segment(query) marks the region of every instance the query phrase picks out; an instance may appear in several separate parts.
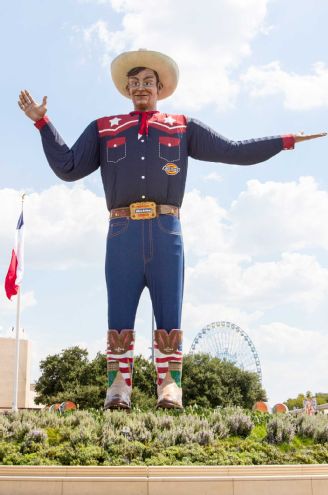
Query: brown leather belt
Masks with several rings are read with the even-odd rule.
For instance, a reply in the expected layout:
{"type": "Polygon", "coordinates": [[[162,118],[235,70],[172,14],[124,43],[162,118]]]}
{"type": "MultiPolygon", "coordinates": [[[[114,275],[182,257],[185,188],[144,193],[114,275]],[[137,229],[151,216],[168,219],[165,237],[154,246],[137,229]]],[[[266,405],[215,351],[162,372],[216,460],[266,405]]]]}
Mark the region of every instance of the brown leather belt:
{"type": "MultiPolygon", "coordinates": [[[[143,219],[142,214],[136,218],[133,212],[134,210],[129,207],[122,207],[120,208],[112,209],[110,212],[110,218],[120,218],[127,217],[133,219],[143,219]]],[[[157,215],[164,214],[173,215],[179,218],[179,214],[180,208],[172,205],[158,205],[154,204],[154,216],[159,216],[157,215]]],[[[144,204],[148,206],[148,203],[137,203],[138,205],[142,205],[144,204]]]]}

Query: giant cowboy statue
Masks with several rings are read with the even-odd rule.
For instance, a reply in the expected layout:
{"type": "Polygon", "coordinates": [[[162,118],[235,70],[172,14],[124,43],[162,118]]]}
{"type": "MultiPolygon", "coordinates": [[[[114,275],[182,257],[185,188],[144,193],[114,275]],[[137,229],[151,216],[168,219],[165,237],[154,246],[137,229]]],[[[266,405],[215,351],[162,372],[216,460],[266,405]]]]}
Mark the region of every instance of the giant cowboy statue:
{"type": "Polygon", "coordinates": [[[325,133],[310,135],[288,135],[241,141],[228,140],[197,120],[185,116],[162,113],[157,110],[157,101],[168,97],[175,91],[178,80],[178,67],[170,57],[158,52],[142,49],[121,54],[111,63],[111,75],[118,92],[132,100],[134,110],[127,114],[106,116],[91,122],[73,146],[67,146],[47,116],[47,96],[39,106],[26,89],[20,93],[18,105],[39,129],[45,154],[50,166],[57,176],[66,181],[75,181],[90,174],[100,167],[110,217],[105,267],[108,297],[108,338],[107,353],[108,387],[104,408],[129,409],[132,385],[135,316],[140,296],[145,286],[149,289],[157,326],[154,338],[155,363],[157,374],[158,408],[182,408],[181,376],[182,372],[182,342],[181,317],[184,271],[184,257],[179,212],[183,199],[187,173],[188,156],[205,161],[244,165],[250,165],[267,160],[283,150],[292,149],[297,142],[324,136],[325,133]]]}

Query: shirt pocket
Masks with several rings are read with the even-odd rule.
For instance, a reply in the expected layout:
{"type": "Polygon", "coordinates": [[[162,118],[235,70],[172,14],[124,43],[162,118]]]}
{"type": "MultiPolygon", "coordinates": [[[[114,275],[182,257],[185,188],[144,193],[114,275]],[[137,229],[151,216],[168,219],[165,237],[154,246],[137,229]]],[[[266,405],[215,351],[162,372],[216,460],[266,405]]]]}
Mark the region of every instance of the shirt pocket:
{"type": "Polygon", "coordinates": [[[109,140],[106,142],[107,154],[107,162],[110,163],[116,163],[120,161],[121,160],[126,158],[126,138],[124,137],[118,137],[109,140]]]}
{"type": "Polygon", "coordinates": [[[163,136],[159,136],[159,157],[169,162],[174,161],[180,161],[180,139],[178,138],[163,136]]]}

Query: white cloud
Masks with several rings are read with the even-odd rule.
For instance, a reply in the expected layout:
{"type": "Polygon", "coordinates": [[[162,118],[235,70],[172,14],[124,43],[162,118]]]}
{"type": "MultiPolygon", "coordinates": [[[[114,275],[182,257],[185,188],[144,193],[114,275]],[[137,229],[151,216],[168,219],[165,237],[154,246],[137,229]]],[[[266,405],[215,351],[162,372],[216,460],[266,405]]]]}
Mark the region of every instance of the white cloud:
{"type": "Polygon", "coordinates": [[[313,392],[326,391],[328,375],[326,364],[328,357],[328,335],[313,329],[303,329],[287,325],[281,322],[274,322],[270,324],[261,325],[251,331],[251,336],[261,359],[264,388],[270,389],[270,401],[272,405],[310,390],[313,392]]]}
{"type": "Polygon", "coordinates": [[[155,9],[153,0],[147,0],[138,3],[133,0],[110,0],[110,4],[115,11],[122,14],[122,29],[114,30],[109,22],[101,20],[83,30],[85,40],[89,43],[94,42],[99,53],[103,52],[103,62],[107,65],[114,56],[123,51],[145,47],[149,49],[162,51],[172,56],[178,63],[181,75],[179,87],[171,101],[174,107],[183,107],[195,111],[205,105],[214,104],[220,109],[225,109],[232,105],[239,91],[239,84],[230,78],[230,72],[251,53],[251,43],[256,35],[265,31],[264,24],[268,0],[249,0],[245,2],[238,0],[223,0],[219,2],[215,0],[208,0],[205,8],[201,8],[198,1],[178,2],[171,0],[164,0],[157,4],[155,9]]]}
{"type": "Polygon", "coordinates": [[[229,227],[225,222],[228,213],[222,208],[214,197],[208,196],[202,196],[199,191],[194,190],[185,194],[181,215],[186,253],[194,254],[197,256],[204,256],[211,252],[225,251],[229,250],[230,243],[229,236],[229,227]]]}
{"type": "MultiPolygon", "coordinates": [[[[13,295],[11,301],[7,298],[4,287],[1,284],[0,289],[0,309],[2,314],[13,314],[13,324],[14,324],[17,305],[16,303],[17,297],[13,295]]],[[[28,308],[35,306],[37,302],[35,295],[33,291],[24,292],[22,289],[21,300],[21,311],[25,311],[28,308]]]]}
{"type": "Polygon", "coordinates": [[[306,74],[302,74],[291,73],[283,70],[277,60],[268,64],[259,67],[253,66],[248,69],[246,73],[241,76],[241,81],[245,84],[252,97],[265,97],[275,95],[282,95],[285,108],[302,111],[317,108],[328,107],[328,67],[322,62],[318,62],[313,65],[312,73],[306,74]]]}
{"type": "MultiPolygon", "coordinates": [[[[80,185],[71,187],[61,185],[52,187],[39,193],[33,192],[26,197],[24,208],[26,262],[33,266],[65,269],[71,266],[104,262],[105,238],[108,223],[105,200],[80,185]]],[[[17,207],[19,195],[16,191],[3,188],[0,192],[0,209],[7,212],[0,226],[0,243],[6,248],[0,255],[0,264],[5,265],[6,261],[11,252],[15,229],[18,217],[17,207]]]]}
{"type": "Polygon", "coordinates": [[[228,217],[232,225],[233,244],[237,246],[243,246],[244,250],[252,255],[270,254],[282,251],[293,251],[308,248],[317,248],[328,249],[328,231],[324,226],[324,222],[328,215],[328,193],[320,188],[313,177],[300,177],[298,181],[288,182],[276,182],[270,181],[263,183],[257,180],[247,181],[247,187],[232,204],[228,217]]]}
{"type": "Polygon", "coordinates": [[[245,2],[237,0],[207,1],[206,8],[201,8],[197,0],[190,0],[186,9],[186,2],[174,2],[174,0],[164,0],[156,5],[154,10],[152,0],[137,3],[133,0],[88,0],[111,6],[114,11],[122,15],[121,29],[114,28],[109,21],[102,19],[85,28],[75,27],[76,32],[82,33],[89,48],[94,47],[100,55],[106,70],[114,56],[121,52],[142,47],[162,51],[172,56],[177,62],[180,68],[180,82],[177,90],[171,99],[172,106],[180,111],[182,107],[189,111],[196,111],[207,105],[215,105],[219,111],[225,110],[233,106],[243,85],[253,98],[282,95],[285,108],[301,111],[328,106],[328,68],[324,62],[318,61],[313,64],[311,72],[301,74],[285,71],[277,60],[262,66],[250,66],[247,71],[238,78],[232,77],[232,72],[252,53],[252,42],[257,35],[268,36],[273,28],[267,25],[267,12],[268,0],[249,0],[245,2]]]}
{"type": "Polygon", "coordinates": [[[223,179],[221,175],[216,172],[213,172],[203,177],[203,181],[208,182],[222,182],[223,179]]]}
{"type": "MultiPolygon", "coordinates": [[[[204,196],[197,190],[186,193],[182,214],[185,249],[188,263],[186,269],[186,301],[197,306],[207,303],[211,305],[218,301],[225,306],[237,308],[245,312],[257,309],[261,311],[286,304],[297,304],[312,312],[328,294],[327,271],[313,255],[297,252],[305,248],[318,247],[328,249],[328,234],[322,227],[322,219],[328,216],[328,193],[319,189],[313,178],[307,177],[295,182],[284,183],[251,181],[228,210],[222,208],[214,197],[204,196]],[[256,259],[265,256],[266,260],[256,259]]],[[[105,251],[105,239],[107,227],[106,209],[104,200],[81,186],[72,188],[65,185],[50,188],[40,193],[30,193],[25,203],[26,244],[27,262],[31,267],[46,267],[66,269],[73,266],[103,263],[105,251]]],[[[10,190],[0,190],[0,207],[9,212],[0,228],[0,243],[6,246],[1,255],[1,265],[7,267],[12,246],[13,231],[17,220],[17,192],[10,190]]],[[[36,304],[32,293],[28,301],[26,294],[24,305],[36,304]]],[[[1,308],[9,310],[12,306],[5,300],[1,308]]]]}
{"type": "Polygon", "coordinates": [[[213,322],[222,321],[220,320],[235,322],[244,329],[250,328],[256,324],[263,314],[263,313],[257,310],[251,312],[248,307],[246,312],[239,308],[223,304],[221,298],[219,298],[215,301],[210,301],[202,299],[198,300],[196,304],[192,297],[192,292],[189,287],[186,287],[183,309],[183,321],[182,328],[184,331],[185,342],[184,347],[185,351],[188,352],[195,337],[205,326],[213,322]]]}
{"type": "Polygon", "coordinates": [[[297,253],[284,253],[278,261],[260,262],[255,262],[245,267],[236,256],[212,253],[206,258],[200,261],[193,267],[188,269],[186,273],[186,291],[189,291],[189,301],[195,305],[202,303],[206,301],[213,304],[217,301],[240,308],[246,311],[258,309],[262,311],[275,307],[295,303],[304,309],[311,311],[328,296],[328,270],[320,266],[313,256],[304,255],[297,253]]]}
{"type": "Polygon", "coordinates": [[[203,196],[196,190],[186,193],[182,214],[185,247],[187,256],[185,300],[197,308],[206,303],[213,306],[217,300],[225,306],[237,308],[245,312],[257,310],[263,311],[292,304],[297,306],[303,311],[313,312],[328,296],[328,271],[314,256],[296,251],[317,247],[327,249],[328,245],[327,233],[322,224],[322,220],[328,216],[328,193],[319,189],[313,178],[307,177],[295,182],[286,183],[250,181],[247,185],[247,190],[241,193],[229,210],[222,209],[214,197],[203,196]]]}

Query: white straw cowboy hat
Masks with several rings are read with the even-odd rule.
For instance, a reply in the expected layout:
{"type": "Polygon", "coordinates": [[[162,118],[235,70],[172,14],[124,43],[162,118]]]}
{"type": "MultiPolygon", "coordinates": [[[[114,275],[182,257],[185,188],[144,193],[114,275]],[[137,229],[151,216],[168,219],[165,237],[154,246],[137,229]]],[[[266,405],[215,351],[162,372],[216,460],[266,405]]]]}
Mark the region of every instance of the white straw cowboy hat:
{"type": "Polygon", "coordinates": [[[145,49],[140,49],[136,51],[125,52],[116,57],[111,64],[111,75],[114,83],[119,92],[126,97],[129,97],[126,87],[127,85],[127,73],[135,67],[144,67],[154,70],[158,73],[160,81],[163,85],[158,98],[160,100],[168,97],[174,92],[177,86],[179,74],[178,66],[177,65],[172,58],[162,53],[145,49]]]}

